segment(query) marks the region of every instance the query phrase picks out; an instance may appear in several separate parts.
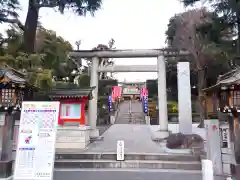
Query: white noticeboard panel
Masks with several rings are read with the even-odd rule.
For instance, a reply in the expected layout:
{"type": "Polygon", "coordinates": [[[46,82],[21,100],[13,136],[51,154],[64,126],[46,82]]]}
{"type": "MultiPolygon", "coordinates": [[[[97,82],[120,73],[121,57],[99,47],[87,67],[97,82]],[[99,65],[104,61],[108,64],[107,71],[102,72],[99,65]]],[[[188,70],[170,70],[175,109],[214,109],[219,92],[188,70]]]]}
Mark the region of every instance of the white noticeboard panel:
{"type": "Polygon", "coordinates": [[[54,163],[55,155],[55,147],[57,127],[59,111],[59,102],[50,101],[48,102],[23,102],[20,120],[18,144],[17,149],[14,173],[13,180],[40,180],[42,179],[47,180],[52,180],[53,174],[54,163]]]}
{"type": "Polygon", "coordinates": [[[124,141],[120,140],[118,141],[117,142],[117,161],[124,161],[124,141]]]}

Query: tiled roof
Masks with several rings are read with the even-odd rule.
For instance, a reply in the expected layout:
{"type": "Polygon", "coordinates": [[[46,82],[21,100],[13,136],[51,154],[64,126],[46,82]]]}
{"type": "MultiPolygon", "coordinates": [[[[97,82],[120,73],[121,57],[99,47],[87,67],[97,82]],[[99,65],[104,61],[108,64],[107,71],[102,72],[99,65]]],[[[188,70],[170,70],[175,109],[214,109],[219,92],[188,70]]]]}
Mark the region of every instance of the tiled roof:
{"type": "Polygon", "coordinates": [[[219,76],[216,84],[208,88],[204,89],[204,91],[209,91],[213,89],[217,88],[221,86],[225,86],[233,84],[237,82],[238,81],[240,81],[240,69],[239,67],[237,68],[232,70],[224,74],[219,76]]]}
{"type": "Polygon", "coordinates": [[[239,80],[240,80],[240,68],[235,68],[237,69],[234,69],[231,71],[223,75],[220,75],[218,79],[217,84],[227,84],[225,85],[233,83],[239,80]]]}
{"type": "Polygon", "coordinates": [[[0,76],[2,76],[7,77],[10,81],[11,82],[15,83],[26,84],[27,82],[24,78],[17,75],[16,72],[15,72],[11,70],[0,70],[0,76]]]}
{"type": "Polygon", "coordinates": [[[75,97],[79,98],[84,96],[88,96],[92,97],[92,90],[95,88],[86,88],[70,89],[64,88],[61,88],[57,89],[53,89],[49,94],[50,97],[53,98],[77,98],[75,97]]]}

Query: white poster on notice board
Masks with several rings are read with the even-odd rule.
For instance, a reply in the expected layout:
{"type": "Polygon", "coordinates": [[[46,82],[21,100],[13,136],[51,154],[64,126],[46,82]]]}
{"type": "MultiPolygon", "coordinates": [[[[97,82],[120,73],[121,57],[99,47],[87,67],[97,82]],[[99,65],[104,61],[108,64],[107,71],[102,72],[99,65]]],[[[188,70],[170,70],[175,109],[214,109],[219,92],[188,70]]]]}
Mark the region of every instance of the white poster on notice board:
{"type": "Polygon", "coordinates": [[[54,163],[55,155],[55,147],[57,127],[59,113],[59,109],[60,103],[58,102],[48,101],[50,102],[23,102],[20,120],[19,133],[14,173],[13,179],[16,180],[38,180],[42,179],[47,180],[52,180],[53,174],[54,163]]]}

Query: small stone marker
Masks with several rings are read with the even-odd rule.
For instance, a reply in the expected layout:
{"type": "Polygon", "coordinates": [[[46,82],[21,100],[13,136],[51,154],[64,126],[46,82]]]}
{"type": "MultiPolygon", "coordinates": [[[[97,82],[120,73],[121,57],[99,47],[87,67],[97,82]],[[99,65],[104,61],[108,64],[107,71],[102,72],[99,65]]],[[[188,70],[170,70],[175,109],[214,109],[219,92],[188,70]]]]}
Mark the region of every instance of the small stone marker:
{"type": "Polygon", "coordinates": [[[124,141],[120,140],[118,141],[117,142],[117,161],[124,161],[124,141]]]}
{"type": "Polygon", "coordinates": [[[205,159],[206,160],[202,160],[202,180],[214,180],[213,168],[213,164],[211,160],[205,159]]]}

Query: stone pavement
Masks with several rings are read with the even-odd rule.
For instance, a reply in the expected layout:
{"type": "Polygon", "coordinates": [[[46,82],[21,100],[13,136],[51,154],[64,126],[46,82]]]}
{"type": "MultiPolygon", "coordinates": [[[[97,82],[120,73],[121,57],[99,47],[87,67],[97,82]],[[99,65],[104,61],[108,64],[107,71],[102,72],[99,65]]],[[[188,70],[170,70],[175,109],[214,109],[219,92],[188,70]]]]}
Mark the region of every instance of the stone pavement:
{"type": "Polygon", "coordinates": [[[130,106],[130,101],[125,101],[121,103],[118,116],[116,120],[116,124],[145,124],[144,116],[141,102],[132,100],[130,106]]]}
{"type": "MultiPolygon", "coordinates": [[[[162,153],[166,152],[166,148],[165,147],[161,147],[161,145],[154,142],[153,142],[151,138],[152,134],[149,126],[145,125],[137,124],[113,124],[102,136],[105,138],[101,141],[95,141],[94,143],[90,144],[86,150],[86,152],[97,152],[101,153],[108,152],[116,152],[116,144],[118,140],[123,140],[125,143],[125,153],[162,153]]],[[[181,150],[177,150],[176,153],[184,153],[187,151],[181,150]]]]}
{"type": "MultiPolygon", "coordinates": [[[[81,171],[76,170],[70,171],[62,170],[64,171],[55,171],[54,178],[54,180],[202,180],[202,178],[201,174],[197,173],[193,173],[176,171],[176,172],[172,171],[150,170],[146,170],[142,169],[137,171],[123,169],[125,171],[111,170],[112,169],[101,171],[94,169],[89,171],[85,169],[81,171]]],[[[221,180],[216,178],[215,180],[221,180]]]]}

